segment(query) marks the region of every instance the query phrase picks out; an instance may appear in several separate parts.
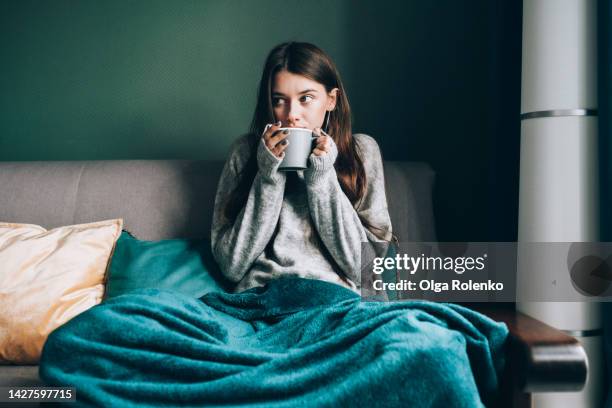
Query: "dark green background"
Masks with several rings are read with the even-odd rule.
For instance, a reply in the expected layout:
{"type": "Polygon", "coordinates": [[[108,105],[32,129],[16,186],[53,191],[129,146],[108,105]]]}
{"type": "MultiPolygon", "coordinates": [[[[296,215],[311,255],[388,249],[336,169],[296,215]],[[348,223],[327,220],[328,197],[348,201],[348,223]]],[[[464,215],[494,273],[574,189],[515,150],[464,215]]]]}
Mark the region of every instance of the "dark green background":
{"type": "Polygon", "coordinates": [[[380,142],[385,159],[427,161],[437,173],[435,204],[439,240],[516,240],[520,85],[521,2],[497,0],[382,1],[72,1],[2,1],[0,9],[0,160],[165,159],[172,158],[223,159],[232,141],[247,130],[254,106],[257,86],[264,58],[271,47],[287,39],[315,42],[333,56],[343,77],[354,112],[354,130],[371,134],[380,142]]]}

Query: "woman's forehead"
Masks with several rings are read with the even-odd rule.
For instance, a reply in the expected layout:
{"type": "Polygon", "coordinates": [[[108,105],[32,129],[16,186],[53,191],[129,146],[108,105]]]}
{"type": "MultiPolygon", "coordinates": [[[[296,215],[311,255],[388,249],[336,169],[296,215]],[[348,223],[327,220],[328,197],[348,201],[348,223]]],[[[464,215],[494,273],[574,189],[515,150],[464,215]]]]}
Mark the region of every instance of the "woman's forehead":
{"type": "Polygon", "coordinates": [[[275,74],[273,79],[272,88],[272,93],[281,93],[286,95],[297,94],[307,91],[324,92],[325,90],[323,85],[302,75],[296,74],[284,70],[275,74]]]}

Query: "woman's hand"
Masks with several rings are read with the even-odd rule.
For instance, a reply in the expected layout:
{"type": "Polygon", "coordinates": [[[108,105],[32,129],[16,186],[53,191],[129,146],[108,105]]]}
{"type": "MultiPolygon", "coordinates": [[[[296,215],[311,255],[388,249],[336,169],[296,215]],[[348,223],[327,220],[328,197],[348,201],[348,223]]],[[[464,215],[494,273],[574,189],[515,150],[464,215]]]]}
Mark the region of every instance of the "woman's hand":
{"type": "Polygon", "coordinates": [[[278,158],[282,158],[284,155],[284,151],[287,147],[290,141],[285,140],[288,134],[288,130],[282,131],[278,130],[281,126],[281,122],[276,123],[267,125],[265,130],[262,136],[265,144],[268,149],[272,154],[278,158]]]}
{"type": "Polygon", "coordinates": [[[315,149],[313,150],[313,154],[317,156],[322,156],[328,154],[330,150],[331,145],[333,142],[332,138],[320,128],[315,128],[313,131],[314,135],[317,136],[315,149]]]}

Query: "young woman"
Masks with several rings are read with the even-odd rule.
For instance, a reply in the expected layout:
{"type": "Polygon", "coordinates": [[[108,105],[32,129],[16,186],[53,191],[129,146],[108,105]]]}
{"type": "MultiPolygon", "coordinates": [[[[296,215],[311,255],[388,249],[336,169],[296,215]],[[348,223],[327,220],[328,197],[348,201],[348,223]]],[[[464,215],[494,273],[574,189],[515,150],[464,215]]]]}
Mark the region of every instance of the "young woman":
{"type": "Polygon", "coordinates": [[[389,240],[391,228],[385,197],[381,157],[376,142],[369,136],[351,134],[349,104],[337,71],[327,55],[313,45],[289,42],[273,49],[266,62],[250,136],[237,140],[226,164],[217,193],[212,232],[212,249],[226,277],[236,283],[236,293],[214,292],[197,299],[175,292],[147,289],[115,297],[79,315],[50,334],[43,350],[39,375],[48,385],[76,387],[77,401],[86,406],[156,407],[175,406],[334,407],[338,406],[389,407],[409,405],[421,407],[484,407],[480,400],[494,395],[507,329],[459,306],[417,302],[362,302],[359,295],[361,243],[389,240]],[[318,135],[306,171],[285,173],[277,171],[287,145],[279,127],[305,127],[318,135]]]}
{"type": "Polygon", "coordinates": [[[278,45],[268,55],[260,83],[257,103],[249,134],[234,142],[217,190],[212,230],[212,245],[213,253],[225,276],[236,284],[236,292],[263,285],[273,279],[290,276],[330,281],[360,291],[360,255],[362,242],[389,240],[392,231],[385,197],[382,162],[377,142],[368,135],[352,134],[349,102],[339,74],[332,60],[320,48],[308,43],[291,42],[278,45]],[[288,145],[286,132],[278,131],[282,127],[310,128],[317,137],[307,170],[294,172],[277,171],[288,145]]]}

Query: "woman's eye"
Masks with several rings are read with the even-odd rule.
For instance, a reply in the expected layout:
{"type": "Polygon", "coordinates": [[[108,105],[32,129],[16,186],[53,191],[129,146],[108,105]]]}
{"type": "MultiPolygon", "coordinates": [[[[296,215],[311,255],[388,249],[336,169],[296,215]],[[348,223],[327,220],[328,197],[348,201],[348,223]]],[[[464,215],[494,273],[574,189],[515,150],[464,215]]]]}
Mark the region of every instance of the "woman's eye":
{"type": "Polygon", "coordinates": [[[284,102],[285,101],[281,98],[273,98],[272,101],[273,106],[279,106],[283,104],[284,102]]]}
{"type": "Polygon", "coordinates": [[[302,102],[309,102],[313,100],[313,96],[309,95],[305,95],[300,98],[301,103],[302,102]]]}

